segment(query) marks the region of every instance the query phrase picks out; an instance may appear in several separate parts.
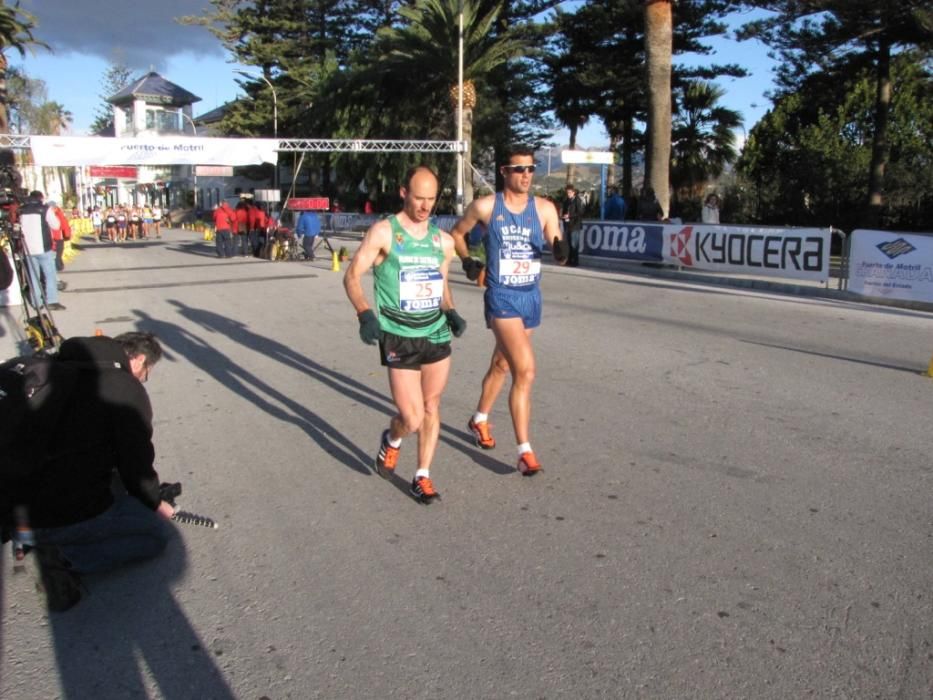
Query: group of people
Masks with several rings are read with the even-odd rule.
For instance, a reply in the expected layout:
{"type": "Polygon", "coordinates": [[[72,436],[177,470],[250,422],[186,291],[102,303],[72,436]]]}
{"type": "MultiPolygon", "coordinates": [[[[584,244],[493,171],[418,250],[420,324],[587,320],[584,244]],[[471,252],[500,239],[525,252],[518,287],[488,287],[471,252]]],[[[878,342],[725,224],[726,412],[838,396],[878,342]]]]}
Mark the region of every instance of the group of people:
{"type": "Polygon", "coordinates": [[[213,211],[216,254],[218,258],[231,258],[236,256],[249,257],[260,257],[268,236],[269,229],[273,227],[275,222],[264,207],[252,201],[250,197],[242,196],[235,208],[226,200],[217,205],[213,211]]]}
{"type": "Polygon", "coordinates": [[[430,222],[439,186],[437,174],[428,166],[419,166],[408,172],[399,191],[404,204],[400,212],[371,226],[346,271],[343,285],[358,317],[360,338],[367,344],[378,345],[382,365],[387,367],[389,387],[397,411],[381,435],[373,466],[382,478],[394,477],[404,437],[417,433],[417,465],[409,491],[419,503],[430,504],[440,497],[430,472],[439,437],[441,397],[449,376],[451,360],[451,337],[460,337],[466,330],[467,323],[456,310],[449,284],[449,265],[456,254],[468,279],[484,287],[485,322],[496,342],[475,409],[465,423],[477,446],[488,451],[497,447],[488,418],[507,378],[511,376],[509,403],[517,454],[517,471],[531,477],[543,468],[531,445],[531,394],[536,367],[531,334],[540,323],[542,303],[540,287],[542,253],[549,245],[557,262],[567,264],[570,253],[556,208],[550,200],[530,194],[535,167],[532,149],[518,146],[511,148],[499,168],[504,184],[503,191],[474,200],[449,234],[430,222]],[[470,255],[468,239],[474,229],[481,230],[486,262],[470,255]],[[362,276],[372,268],[374,279],[373,304],[362,289],[362,276]]]}
{"type": "Polygon", "coordinates": [[[157,238],[161,238],[161,227],[163,219],[163,209],[157,204],[145,204],[141,206],[128,206],[119,204],[102,210],[98,206],[91,209],[88,214],[92,221],[96,237],[101,241],[124,242],[128,240],[140,240],[148,238],[152,235],[157,238]]]}

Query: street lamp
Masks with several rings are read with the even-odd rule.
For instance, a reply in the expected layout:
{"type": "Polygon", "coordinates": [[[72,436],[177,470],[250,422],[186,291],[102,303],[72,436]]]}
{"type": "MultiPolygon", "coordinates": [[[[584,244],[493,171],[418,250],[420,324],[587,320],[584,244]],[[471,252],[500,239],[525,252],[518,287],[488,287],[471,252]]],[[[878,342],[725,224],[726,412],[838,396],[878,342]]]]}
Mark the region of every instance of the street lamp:
{"type": "MultiPolygon", "coordinates": [[[[277,141],[277,123],[278,119],[277,112],[277,94],[275,88],[272,83],[264,74],[260,73],[258,76],[249,72],[240,70],[236,70],[235,72],[245,77],[252,79],[259,78],[266,83],[272,93],[273,103],[273,131],[274,137],[277,141]]],[[[278,190],[278,154],[277,156],[273,176],[273,188],[278,190]]]]}
{"type": "MultiPolygon", "coordinates": [[[[191,170],[193,182],[193,190],[194,196],[193,201],[195,212],[198,212],[198,198],[197,175],[196,165],[191,165],[191,170]]],[[[182,124],[184,124],[184,119],[188,120],[192,127],[194,136],[197,137],[197,128],[195,123],[191,117],[182,110],[180,107],[177,111],[182,118],[182,124]]]]}

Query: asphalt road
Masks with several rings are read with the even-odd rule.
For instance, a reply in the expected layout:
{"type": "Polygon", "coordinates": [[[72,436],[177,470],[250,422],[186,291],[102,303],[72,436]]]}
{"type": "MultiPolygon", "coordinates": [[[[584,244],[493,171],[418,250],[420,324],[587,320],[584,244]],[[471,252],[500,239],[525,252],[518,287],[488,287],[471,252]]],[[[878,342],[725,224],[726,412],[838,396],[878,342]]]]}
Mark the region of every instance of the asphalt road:
{"type": "Polygon", "coordinates": [[[87,581],[89,596],[68,613],[47,615],[29,573],[12,575],[8,547],[3,554],[0,697],[7,698],[684,698],[933,698],[933,380],[922,376],[933,353],[933,313],[693,284],[601,271],[545,267],[545,321],[534,336],[538,365],[532,442],[546,470],[532,480],[518,476],[505,395],[491,418],[500,445],[490,453],[473,448],[465,429],[493,343],[482,322],[481,292],[456,272],[453,293],[470,328],[454,345],[453,372],[442,404],[442,436],[432,474],[444,501],[424,508],[406,494],[414,468],[415,440],[405,441],[395,483],[375,477],[369,465],[392,410],[376,350],[359,342],[356,319],[329,261],[278,263],[244,259],[220,260],[190,232],[172,231],[165,240],[117,247],[89,244],[64,275],[70,285],[56,318],[64,335],[155,330],[168,352],[148,383],[156,415],[157,465],[164,480],[184,482],[178,506],[219,520],[218,531],[185,525],[163,559],[87,581]]]}

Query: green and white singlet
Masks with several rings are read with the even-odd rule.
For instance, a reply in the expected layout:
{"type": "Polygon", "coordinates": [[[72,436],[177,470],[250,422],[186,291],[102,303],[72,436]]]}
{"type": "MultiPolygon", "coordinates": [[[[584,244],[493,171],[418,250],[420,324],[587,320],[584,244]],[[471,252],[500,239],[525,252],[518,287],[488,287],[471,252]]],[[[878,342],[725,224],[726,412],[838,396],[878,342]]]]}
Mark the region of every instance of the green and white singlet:
{"type": "Polygon", "coordinates": [[[402,337],[425,338],[435,343],[449,342],[451,337],[446,317],[441,308],[444,290],[444,283],[441,266],[445,258],[441,233],[436,224],[429,224],[426,235],[420,239],[412,237],[401,225],[395,215],[389,218],[392,234],[392,242],[386,258],[374,268],[374,292],[381,330],[402,337]]]}

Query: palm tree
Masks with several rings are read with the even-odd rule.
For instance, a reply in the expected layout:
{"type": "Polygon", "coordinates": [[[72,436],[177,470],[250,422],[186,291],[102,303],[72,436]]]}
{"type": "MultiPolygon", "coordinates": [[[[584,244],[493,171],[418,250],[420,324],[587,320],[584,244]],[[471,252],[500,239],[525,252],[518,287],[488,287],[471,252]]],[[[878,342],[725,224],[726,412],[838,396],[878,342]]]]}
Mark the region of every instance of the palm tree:
{"type": "Polygon", "coordinates": [[[37,111],[35,129],[35,133],[40,134],[59,135],[69,127],[73,121],[73,115],[70,111],[66,110],[62,104],[54,101],[50,101],[41,105],[37,111]]]}
{"type": "Polygon", "coordinates": [[[11,6],[0,5],[0,133],[9,133],[9,121],[7,101],[6,75],[8,64],[6,53],[7,49],[13,48],[23,57],[28,46],[39,46],[48,48],[46,44],[35,39],[32,32],[36,25],[35,17],[27,11],[21,9],[18,1],[11,6]]]}
{"type": "MultiPolygon", "coordinates": [[[[463,138],[466,143],[465,164],[464,203],[469,204],[473,197],[471,168],[473,112],[476,107],[477,85],[489,72],[513,59],[530,54],[531,47],[521,28],[513,27],[502,28],[497,21],[508,0],[417,0],[414,4],[398,9],[403,22],[402,26],[385,28],[379,31],[375,53],[378,57],[374,67],[376,74],[392,83],[413,87],[429,101],[449,98],[455,121],[458,92],[459,10],[463,12],[463,138]]],[[[410,95],[397,95],[396,98],[412,99],[410,95]]]]}
{"type": "Polygon", "coordinates": [[[737,155],[734,130],[742,125],[742,117],[739,112],[721,106],[719,102],[725,93],[724,89],[704,81],[690,81],[684,86],[680,107],[672,128],[672,166],[671,179],[675,189],[687,189],[691,196],[696,196],[704,183],[721,175],[726,165],[735,161],[737,155]]]}
{"type": "Polygon", "coordinates": [[[646,152],[646,184],[652,188],[666,218],[668,213],[670,196],[669,179],[671,140],[671,100],[672,28],[672,0],[645,0],[645,41],[648,81],[648,146],[646,152]]]}

